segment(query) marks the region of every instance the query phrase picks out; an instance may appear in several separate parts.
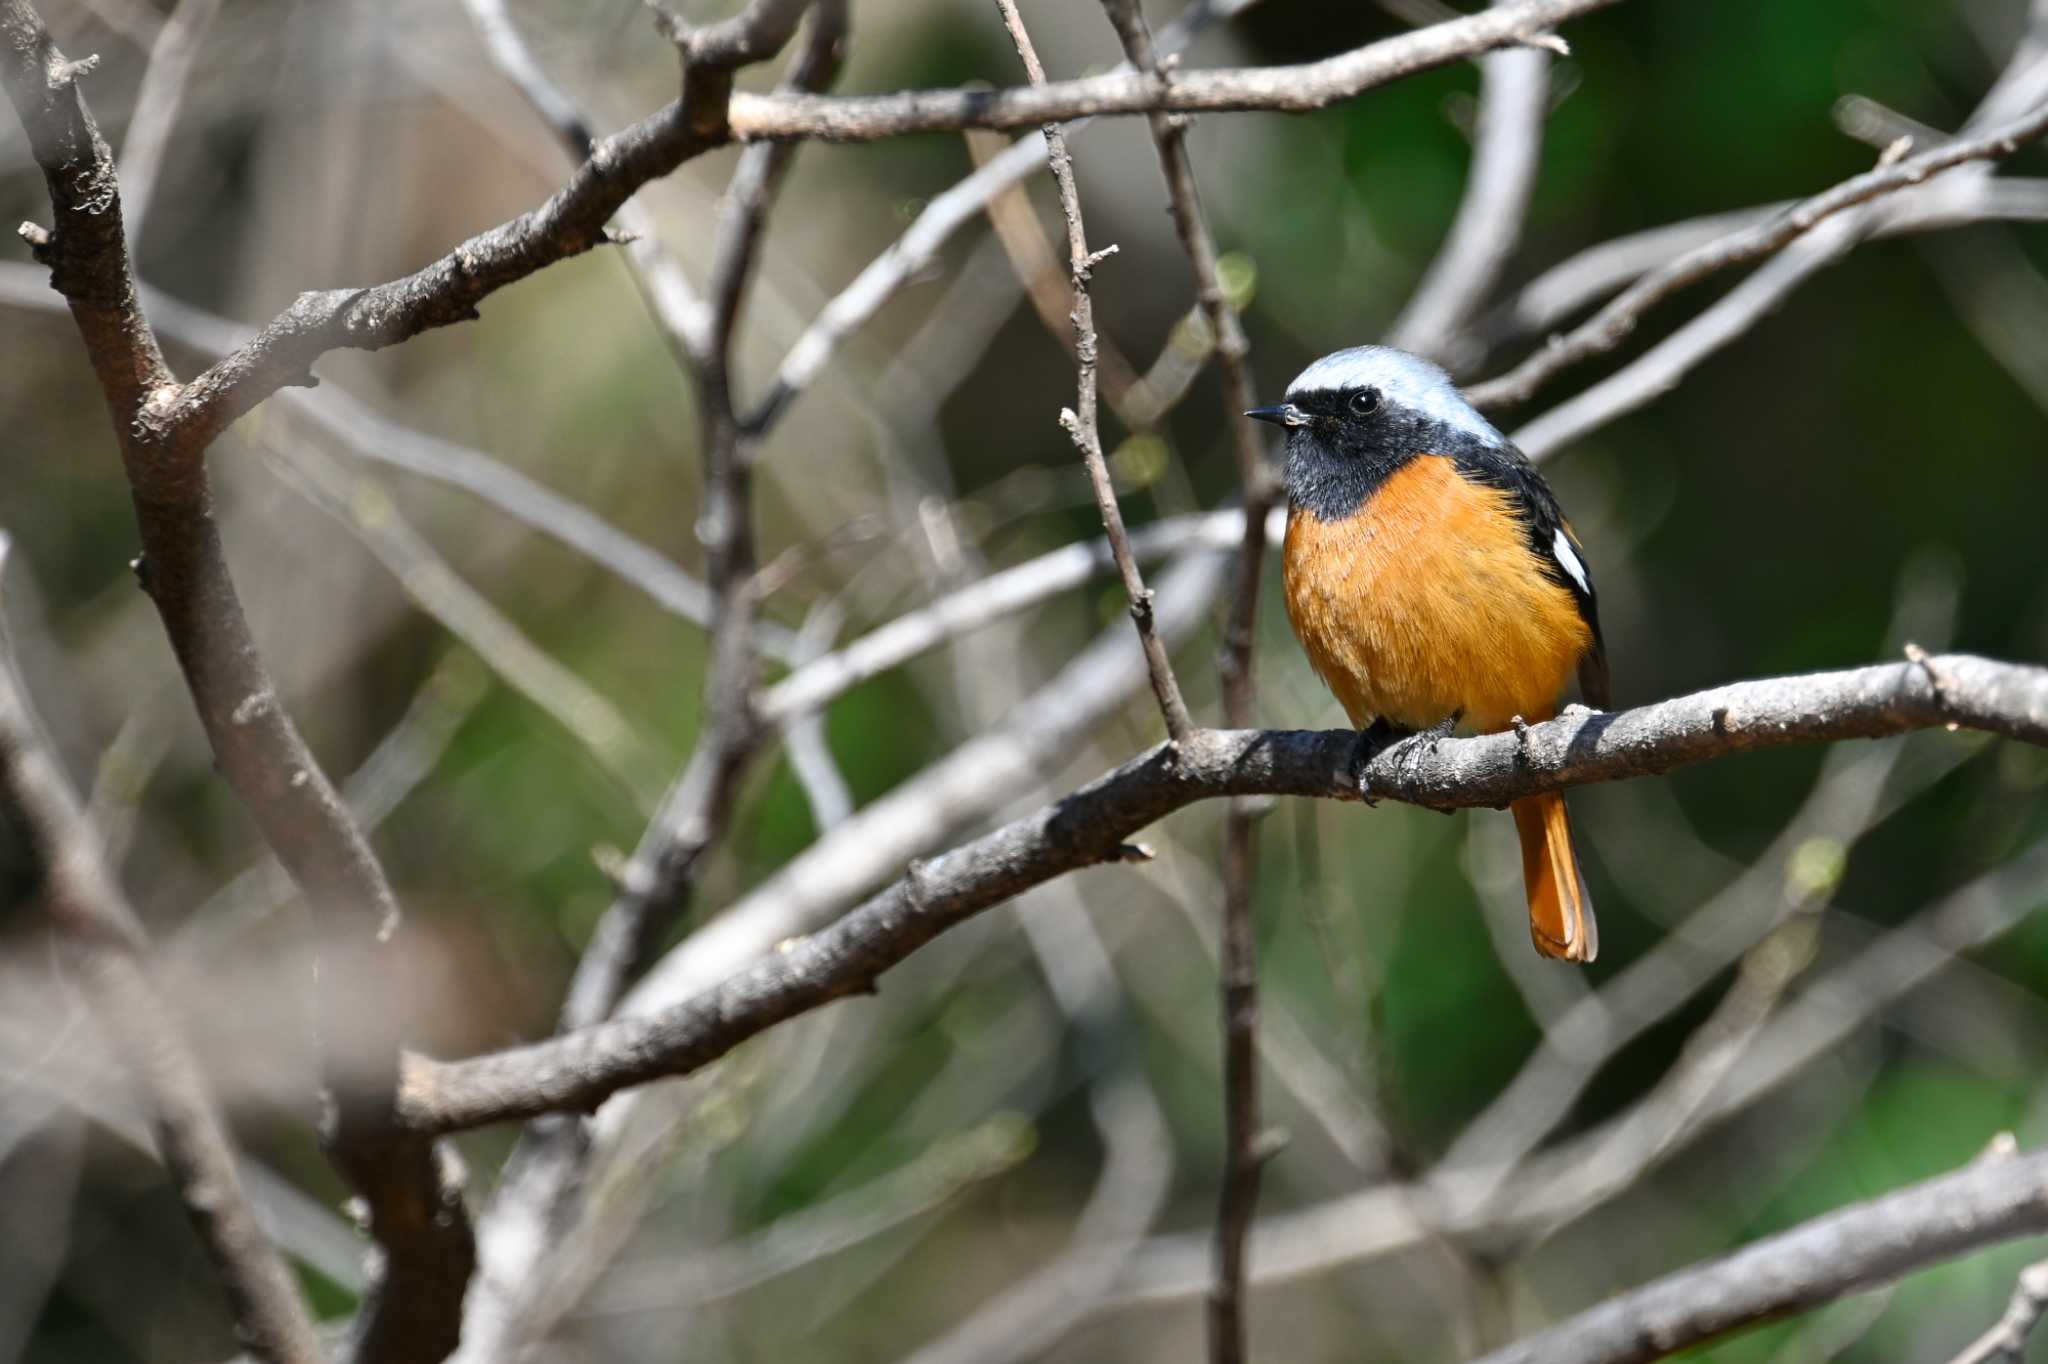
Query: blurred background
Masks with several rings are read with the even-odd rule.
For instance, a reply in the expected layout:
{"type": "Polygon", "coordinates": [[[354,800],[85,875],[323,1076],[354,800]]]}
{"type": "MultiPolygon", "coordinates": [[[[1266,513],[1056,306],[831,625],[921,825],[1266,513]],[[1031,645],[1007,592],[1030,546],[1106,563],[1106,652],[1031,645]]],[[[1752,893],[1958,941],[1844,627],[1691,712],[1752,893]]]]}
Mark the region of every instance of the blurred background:
{"type": "MultiPolygon", "coordinates": [[[[1291,1140],[1267,1171],[1255,1244],[1254,1351],[1267,1360],[1462,1359],[1659,1273],[1971,1159],[2001,1132],[2048,1139],[2048,754],[1937,731],[1883,744],[1776,751],[1574,795],[1604,949],[1582,972],[1531,955],[1507,817],[1283,801],[1257,826],[1267,1115],[1291,1140]]],[[[1194,1356],[1222,1137],[1214,967],[1219,806],[1155,829],[1156,863],[1075,875],[953,932],[888,977],[879,999],[837,1004],[752,1042],[656,1122],[549,1299],[550,1358],[1160,1361],[1194,1356]]],[[[435,1006],[427,1049],[452,1057],[543,1035],[610,888],[606,851],[630,847],[699,728],[703,629],[530,524],[448,472],[479,456],[593,512],[686,572],[700,572],[694,397],[616,252],[596,251],[492,297],[479,322],[321,363],[323,409],[273,401],[213,452],[231,560],[288,706],[365,815],[423,940],[404,986],[435,1006]]],[[[2036,221],[1867,241],[1651,404],[1560,449],[1546,466],[1598,578],[1618,705],[1765,674],[1892,659],[1907,641],[2036,662],[2048,655],[2048,238],[2036,221]]],[[[253,1188],[326,1317],[352,1310],[363,1259],[314,1136],[305,919],[212,764],[154,613],[133,582],[134,522],[103,407],[69,321],[19,248],[0,267],[0,525],[13,537],[4,610],[29,687],[107,836],[251,1161],[253,1188]]],[[[570,163],[454,4],[224,2],[206,32],[144,208],[129,218],[175,368],[196,373],[223,323],[259,324],[302,291],[391,279],[547,196],[570,163]]],[[[832,358],[762,451],[758,531],[784,650],[828,648],[983,575],[1100,532],[1078,460],[1054,420],[1075,378],[1011,259],[1058,222],[1042,174],[1002,240],[979,214],[832,358]]],[[[2022,0],[1833,0],[1741,5],[1634,0],[1568,26],[1526,230],[1495,296],[1455,349],[1468,378],[1499,372],[1564,320],[1522,321],[1506,305],[1547,269],[1622,234],[1812,193],[1873,164],[1869,128],[1957,127],[2008,61],[2026,16],[2022,0]]],[[[113,1061],[24,909],[26,859],[0,848],[0,1360],[222,1360],[235,1350],[225,1311],[113,1061]]],[[[828,766],[802,780],[781,751],[758,767],[679,937],[765,885],[837,822],[920,779],[971,735],[1029,731],[1027,779],[963,798],[921,836],[928,853],[1074,786],[1161,737],[1112,579],[1100,576],[847,691],[823,715],[828,766]],[[1115,685],[1056,692],[1063,667],[1100,654],[1115,685]]],[[[1324,350],[1381,337],[1445,236],[1468,171],[1477,68],[1465,63],[1308,115],[1205,116],[1190,144],[1264,395],[1324,350]]],[[[741,326],[738,388],[756,396],[817,312],[976,162],[957,135],[800,150],[741,326]]],[[[1097,325],[1137,371],[1199,360],[1190,283],[1142,120],[1087,125],[1073,140],[1091,240],[1121,249],[1095,273],[1097,325]]],[[[1996,1250],[1701,1352],[1728,1360],[1947,1357],[1998,1316],[2029,1250],[1996,1250]]],[[[675,60],[635,0],[512,4],[539,64],[610,132],[674,96],[675,60]]],[[[840,91],[1019,79],[992,5],[861,0],[840,91]]],[[[1146,430],[1104,412],[1126,516],[1135,526],[1229,506],[1237,487],[1214,373],[1146,430]]],[[[1307,61],[1405,29],[1399,6],[1262,0],[1201,34],[1191,66],[1307,61]]],[[[152,0],[49,0],[44,13],[67,53],[101,55],[86,92],[118,152],[165,12],[152,0]]],[[[1213,723],[1219,557],[1191,552],[1153,566],[1184,686],[1213,723]]],[[[733,150],[703,157],[642,194],[663,242],[700,281],[733,150]]],[[[1263,725],[1341,726],[1267,592],[1258,650],[1263,725]]],[[[1091,0],[1034,0],[1026,14],[1054,77],[1112,66],[1116,39],[1091,0]]],[[[1571,396],[1680,326],[1736,281],[1720,276],[1657,310],[1621,354],[1570,371],[1504,427],[1571,396]]],[[[47,222],[42,180],[11,117],[0,128],[0,210],[47,222]]],[[[515,1133],[462,1137],[480,1207],[515,1133]]],[[[1999,174],[2048,176],[2037,149],[1999,174]]]]}

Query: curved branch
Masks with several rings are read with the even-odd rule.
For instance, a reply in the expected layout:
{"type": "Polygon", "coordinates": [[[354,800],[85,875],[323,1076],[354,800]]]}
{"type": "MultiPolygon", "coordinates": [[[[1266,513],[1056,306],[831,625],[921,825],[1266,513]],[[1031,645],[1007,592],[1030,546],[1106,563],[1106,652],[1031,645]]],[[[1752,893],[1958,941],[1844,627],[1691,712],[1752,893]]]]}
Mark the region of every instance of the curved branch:
{"type": "Polygon", "coordinates": [[[1319,61],[1266,68],[1155,73],[1129,70],[1030,87],[909,91],[873,96],[804,97],[734,94],[730,110],[731,132],[739,139],[812,137],[838,141],[866,141],[913,132],[954,131],[970,127],[1014,129],[1101,115],[1242,110],[1304,112],[1320,109],[1390,81],[1542,35],[1562,22],[1614,4],[1618,0],[1521,0],[1404,34],[1319,61]]]}
{"type": "Polygon", "coordinates": [[[443,1132],[562,1110],[593,1108],[619,1089],[697,1070],[768,1027],[846,995],[873,991],[879,975],[951,926],[1067,871],[1145,855],[1124,840],[1175,809],[1203,799],[1260,794],[1360,800],[1362,791],[1441,809],[1504,805],[1520,796],[1586,783],[1657,774],[1717,756],[1800,743],[1880,736],[1939,726],[1970,727],[2048,746],[2048,670],[1962,655],[1922,656],[1907,662],[1734,684],[1614,714],[1572,709],[1557,719],[1519,732],[1435,742],[1420,737],[1380,750],[1359,771],[1360,739],[1353,731],[1197,731],[1181,742],[1160,744],[1064,799],[923,864],[821,932],[791,942],[715,987],[662,1012],[621,1018],[533,1045],[452,1064],[409,1056],[400,1099],[403,1120],[416,1131],[443,1132]]]}
{"type": "Polygon", "coordinates": [[[365,1364],[396,1358],[439,1359],[453,1346],[474,1250],[458,1172],[445,1151],[393,1126],[393,1096],[404,1029],[403,1013],[334,988],[335,980],[371,980],[392,949],[399,908],[382,867],[279,700],[240,602],[213,513],[204,442],[166,420],[180,394],[141,307],[125,240],[116,167],[76,83],[93,61],[66,61],[29,0],[0,2],[0,77],[45,175],[54,214],[55,232],[23,231],[71,310],[109,409],[135,506],[142,550],[137,572],[163,623],[221,773],[338,941],[333,950],[354,966],[325,970],[317,997],[324,1083],[334,1101],[322,1135],[330,1157],[362,1196],[369,1223],[383,1250],[380,1275],[358,1318],[354,1355],[365,1364]]]}
{"type": "MultiPolygon", "coordinates": [[[[707,111],[703,94],[730,88],[730,71],[717,66],[732,51],[762,46],[726,43],[691,61],[684,96],[596,145],[565,186],[538,208],[471,238],[413,275],[374,286],[306,292],[248,343],[192,380],[158,420],[201,446],[282,387],[311,383],[310,366],[330,349],[380,349],[431,329],[473,319],[479,303],[499,289],[606,242],[606,224],[639,188],[704,152],[735,140],[786,139],[869,140],[913,132],[985,127],[1013,128],[1107,114],[1224,109],[1313,110],[1394,80],[1540,34],[1563,21],[1611,5],[1618,0],[1518,0],[1511,4],[1381,41],[1318,62],[1256,69],[1177,72],[1164,76],[1129,71],[1012,90],[915,91],[864,97],[734,92],[725,108],[707,111]]],[[[743,17],[778,9],[766,0],[743,17]]]]}
{"type": "Polygon", "coordinates": [[[2005,157],[2048,131],[2048,102],[2022,116],[1981,134],[1949,141],[1918,155],[1880,162],[1879,167],[1844,181],[1760,223],[1694,249],[1642,277],[1569,335],[1554,340],[1505,375],[1468,388],[1467,397],[1482,409],[1522,403],[1564,368],[1620,346],[1650,308],[1708,274],[1775,253],[1836,215],[1878,197],[1921,184],[1938,173],[1966,163],[2005,157]]]}
{"type": "Polygon", "coordinates": [[[2020,1156],[1988,1158],[1969,1168],[1820,1217],[1716,1260],[1679,1271],[1485,1357],[1478,1364],[1644,1364],[1752,1324],[1812,1308],[1989,1244],[2048,1231],[2048,1150],[2020,1156]]]}
{"type": "MultiPolygon", "coordinates": [[[[157,1149],[226,1292],[237,1333],[252,1357],[267,1364],[318,1364],[323,1357],[314,1326],[290,1269],[266,1236],[242,1182],[235,1150],[199,1062],[146,963],[148,944],[142,924],[120,888],[79,800],[43,739],[5,647],[0,641],[0,809],[21,823],[40,884],[40,900],[51,931],[75,967],[95,1012],[123,1056],[146,1108],[157,1149]]],[[[0,533],[0,561],[8,543],[0,533]]]]}

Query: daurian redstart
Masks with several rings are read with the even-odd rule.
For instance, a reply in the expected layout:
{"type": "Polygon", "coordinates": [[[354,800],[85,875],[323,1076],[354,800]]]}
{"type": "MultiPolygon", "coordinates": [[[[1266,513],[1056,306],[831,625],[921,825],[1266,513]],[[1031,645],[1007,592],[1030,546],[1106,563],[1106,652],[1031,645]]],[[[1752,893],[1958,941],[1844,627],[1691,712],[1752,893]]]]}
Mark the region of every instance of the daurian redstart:
{"type": "MultiPolygon", "coordinates": [[[[1442,370],[1419,357],[1386,347],[1362,346],[1325,355],[1292,381],[1283,403],[1247,414],[1287,428],[1285,479],[1290,504],[1283,565],[1286,613],[1315,670],[1360,729],[1372,725],[1386,735],[1467,728],[1483,734],[1548,719],[1575,669],[1584,701],[1600,709],[1608,704],[1608,674],[1592,583],[1582,547],[1547,484],[1524,455],[1469,404],[1442,370]]],[[[1596,923],[1575,855],[1564,799],[1554,792],[1513,801],[1534,945],[1543,955],[1586,963],[1597,954],[1596,923]]]]}

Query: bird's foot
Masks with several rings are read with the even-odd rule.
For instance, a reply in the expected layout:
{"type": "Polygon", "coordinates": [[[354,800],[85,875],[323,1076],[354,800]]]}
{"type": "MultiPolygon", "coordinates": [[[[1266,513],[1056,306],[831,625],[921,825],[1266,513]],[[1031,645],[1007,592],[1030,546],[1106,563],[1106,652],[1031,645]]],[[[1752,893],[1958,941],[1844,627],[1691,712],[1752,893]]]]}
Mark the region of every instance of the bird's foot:
{"type": "Polygon", "coordinates": [[[1422,762],[1434,753],[1442,740],[1452,735],[1464,714],[1461,708],[1429,728],[1416,733],[1405,743],[1403,751],[1404,785],[1410,793],[1419,786],[1422,762]]]}
{"type": "Polygon", "coordinates": [[[1405,732],[1397,730],[1383,719],[1375,719],[1372,724],[1358,733],[1358,742],[1354,760],[1355,784],[1362,800],[1369,807],[1376,807],[1379,801],[1372,787],[1371,765],[1383,753],[1406,736],[1405,732]]]}

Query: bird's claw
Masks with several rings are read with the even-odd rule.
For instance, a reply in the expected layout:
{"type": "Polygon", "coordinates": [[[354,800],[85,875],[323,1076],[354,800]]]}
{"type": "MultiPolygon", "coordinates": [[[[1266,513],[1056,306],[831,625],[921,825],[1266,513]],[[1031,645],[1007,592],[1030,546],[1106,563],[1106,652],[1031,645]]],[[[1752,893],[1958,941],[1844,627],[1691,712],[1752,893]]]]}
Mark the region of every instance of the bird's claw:
{"type": "Polygon", "coordinates": [[[1376,808],[1379,802],[1373,788],[1371,769],[1373,762],[1390,747],[1401,738],[1383,719],[1376,719],[1372,724],[1358,733],[1358,745],[1354,761],[1355,783],[1361,799],[1370,808],[1376,808]]]}

